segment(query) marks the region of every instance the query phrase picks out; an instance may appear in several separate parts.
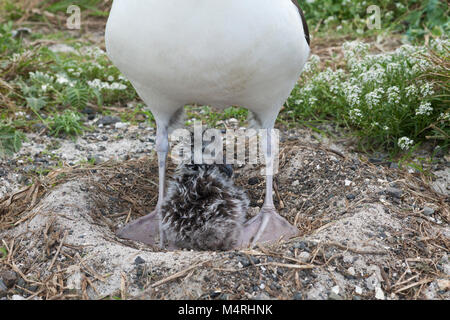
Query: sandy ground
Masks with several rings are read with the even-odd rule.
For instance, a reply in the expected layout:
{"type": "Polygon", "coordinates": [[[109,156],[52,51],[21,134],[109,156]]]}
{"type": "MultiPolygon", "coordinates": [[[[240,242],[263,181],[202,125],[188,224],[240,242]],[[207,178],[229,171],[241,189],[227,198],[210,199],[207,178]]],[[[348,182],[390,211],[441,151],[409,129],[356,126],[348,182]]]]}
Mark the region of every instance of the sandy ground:
{"type": "MultiPolygon", "coordinates": [[[[155,206],[157,191],[157,166],[153,156],[144,157],[135,150],[145,147],[151,148],[147,137],[137,146],[127,143],[128,133],[124,133],[123,143],[130,145],[126,161],[116,152],[116,162],[109,161],[91,166],[62,167],[24,190],[0,201],[0,238],[6,251],[0,261],[0,279],[4,285],[0,295],[4,299],[100,299],[104,298],[129,299],[411,299],[450,299],[448,249],[450,230],[448,224],[448,195],[437,192],[420,174],[373,164],[354,154],[345,152],[343,147],[312,139],[309,132],[298,132],[284,138],[281,146],[280,173],[276,179],[275,203],[278,211],[301,230],[301,236],[290,241],[225,252],[165,251],[115,237],[115,230],[128,221],[143,215],[155,206]]],[[[264,179],[257,167],[248,165],[235,170],[236,183],[247,190],[251,201],[248,217],[257,213],[263,201],[264,179]]],[[[81,147],[66,147],[63,141],[61,150],[72,150],[69,162],[86,153],[74,151],[88,147],[89,136],[75,143],[81,147]]],[[[90,148],[95,149],[98,145],[90,143],[90,148]]]]}

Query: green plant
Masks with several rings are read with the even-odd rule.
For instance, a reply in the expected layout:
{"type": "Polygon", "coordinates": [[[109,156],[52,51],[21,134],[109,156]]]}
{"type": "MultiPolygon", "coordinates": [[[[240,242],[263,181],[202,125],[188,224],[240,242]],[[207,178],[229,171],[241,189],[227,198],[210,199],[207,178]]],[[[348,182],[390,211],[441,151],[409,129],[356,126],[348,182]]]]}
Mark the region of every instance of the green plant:
{"type": "Polygon", "coordinates": [[[51,130],[51,134],[57,136],[63,135],[73,136],[81,135],[86,128],[82,124],[81,119],[81,115],[75,111],[69,110],[65,110],[61,115],[57,114],[52,117],[49,122],[49,126],[51,130]]]}
{"type": "Polygon", "coordinates": [[[365,1],[335,0],[307,0],[309,1],[298,0],[304,11],[311,30],[316,30],[320,33],[329,34],[337,31],[341,33],[359,36],[366,36],[380,31],[376,29],[370,30],[367,24],[367,20],[371,14],[366,11],[370,5],[377,5],[380,9],[381,27],[381,31],[386,30],[405,33],[412,40],[421,38],[426,34],[431,33],[436,36],[441,36],[449,33],[449,8],[447,3],[442,0],[401,0],[397,1],[387,0],[380,0],[373,3],[365,1]]]}
{"type": "Polygon", "coordinates": [[[7,124],[0,123],[0,157],[12,156],[14,153],[19,151],[22,145],[22,142],[25,141],[25,136],[22,132],[7,124]]]}
{"type": "MultiPolygon", "coordinates": [[[[344,44],[344,52],[347,65],[345,69],[319,71],[318,58],[314,55],[306,67],[302,83],[295,88],[282,115],[284,119],[292,121],[306,121],[317,122],[330,120],[353,130],[360,138],[361,146],[370,147],[381,147],[395,152],[406,151],[419,142],[425,140],[434,127],[448,135],[449,131],[448,87],[436,85],[434,78],[425,75],[443,72],[441,64],[431,61],[427,47],[406,45],[393,52],[375,55],[368,54],[369,45],[358,42],[344,44]]],[[[448,54],[449,41],[433,40],[431,50],[442,55],[448,54]]]]}
{"type": "Polygon", "coordinates": [[[8,253],[6,248],[4,247],[0,247],[0,259],[5,259],[7,257],[8,253]]]}

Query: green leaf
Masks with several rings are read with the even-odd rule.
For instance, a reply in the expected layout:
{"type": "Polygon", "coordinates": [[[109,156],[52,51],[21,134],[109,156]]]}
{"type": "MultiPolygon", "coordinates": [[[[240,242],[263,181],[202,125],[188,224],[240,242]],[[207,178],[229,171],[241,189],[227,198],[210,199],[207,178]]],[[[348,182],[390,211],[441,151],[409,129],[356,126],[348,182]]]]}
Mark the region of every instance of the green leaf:
{"type": "Polygon", "coordinates": [[[25,139],[25,135],[21,132],[10,126],[0,124],[0,157],[11,156],[16,152],[20,150],[22,143],[25,139]]]}
{"type": "Polygon", "coordinates": [[[36,112],[40,110],[46,106],[47,104],[46,97],[34,98],[36,97],[27,97],[26,99],[27,103],[27,107],[28,107],[34,111],[36,112]]]}
{"type": "Polygon", "coordinates": [[[73,107],[77,109],[83,109],[87,104],[89,100],[89,91],[87,88],[83,87],[68,87],[64,92],[65,98],[67,103],[73,107]]]}

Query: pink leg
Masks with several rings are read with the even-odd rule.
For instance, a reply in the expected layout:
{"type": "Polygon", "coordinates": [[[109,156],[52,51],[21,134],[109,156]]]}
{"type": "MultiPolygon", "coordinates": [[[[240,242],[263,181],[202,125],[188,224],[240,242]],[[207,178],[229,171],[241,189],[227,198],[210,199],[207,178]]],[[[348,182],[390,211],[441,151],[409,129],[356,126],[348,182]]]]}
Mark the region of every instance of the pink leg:
{"type": "Polygon", "coordinates": [[[266,130],[266,136],[267,140],[262,144],[266,146],[265,154],[266,168],[266,186],[265,201],[259,214],[244,224],[244,231],[239,242],[241,247],[250,245],[252,246],[258,243],[276,241],[282,239],[286,240],[299,235],[299,230],[278,214],[273,203],[273,171],[274,165],[273,142],[272,128],[266,130]]]}
{"type": "Polygon", "coordinates": [[[162,222],[160,211],[163,202],[165,190],[166,165],[168,150],[169,148],[167,126],[162,125],[158,125],[156,141],[156,148],[158,156],[159,172],[159,192],[157,206],[153,212],[130,223],[118,230],[117,235],[122,238],[128,239],[145,243],[151,245],[156,245],[158,234],[160,239],[159,244],[163,249],[165,241],[164,233],[161,226],[162,222]]]}

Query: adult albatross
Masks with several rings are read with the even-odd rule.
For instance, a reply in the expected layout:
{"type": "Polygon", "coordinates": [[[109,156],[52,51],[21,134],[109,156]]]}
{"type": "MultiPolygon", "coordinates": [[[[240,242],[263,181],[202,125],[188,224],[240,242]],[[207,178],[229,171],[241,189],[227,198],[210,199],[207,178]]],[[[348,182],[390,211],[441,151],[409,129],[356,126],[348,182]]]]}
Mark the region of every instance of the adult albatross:
{"type": "MultiPolygon", "coordinates": [[[[158,233],[162,245],[165,241],[161,226],[161,207],[165,194],[166,164],[169,147],[168,135],[169,130],[186,104],[193,103],[213,106],[222,110],[230,106],[242,106],[249,110],[260,129],[265,129],[265,139],[268,144],[263,147],[266,165],[272,166],[274,157],[271,145],[273,138],[272,130],[279,112],[298,79],[309,56],[309,34],[303,14],[296,0],[114,0],[106,29],[106,47],[111,60],[131,82],[136,90],[153,114],[157,125],[156,145],[159,167],[159,199],[155,210],[146,216],[136,220],[117,232],[120,237],[155,245],[158,233]]],[[[298,230],[277,213],[273,201],[273,173],[266,174],[266,191],[264,204],[259,214],[245,223],[242,235],[238,242],[240,247],[262,242],[297,236],[298,230]]]]}

